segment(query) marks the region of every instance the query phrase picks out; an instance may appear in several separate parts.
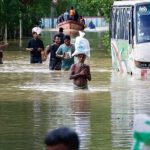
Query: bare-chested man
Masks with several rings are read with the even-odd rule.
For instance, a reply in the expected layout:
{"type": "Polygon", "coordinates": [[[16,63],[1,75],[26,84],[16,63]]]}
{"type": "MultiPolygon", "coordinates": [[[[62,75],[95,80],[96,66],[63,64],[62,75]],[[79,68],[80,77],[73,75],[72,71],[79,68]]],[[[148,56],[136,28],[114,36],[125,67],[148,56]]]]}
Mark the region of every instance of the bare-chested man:
{"type": "Polygon", "coordinates": [[[84,54],[79,54],[77,55],[78,59],[78,63],[72,65],[71,68],[70,79],[73,79],[73,81],[75,89],[88,89],[88,81],[92,80],[91,79],[90,66],[85,64],[84,65],[85,58],[86,60],[86,55],[84,54]]]}

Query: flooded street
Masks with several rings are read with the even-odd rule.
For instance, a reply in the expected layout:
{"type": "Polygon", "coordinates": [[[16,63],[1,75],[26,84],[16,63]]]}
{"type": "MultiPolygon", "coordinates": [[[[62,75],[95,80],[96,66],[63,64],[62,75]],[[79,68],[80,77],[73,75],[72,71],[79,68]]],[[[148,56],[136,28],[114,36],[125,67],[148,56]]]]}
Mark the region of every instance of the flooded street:
{"type": "MultiPolygon", "coordinates": [[[[72,82],[69,78],[69,71],[64,72],[62,71],[50,71],[48,68],[48,60],[42,64],[29,64],[29,54],[25,50],[27,39],[23,39],[22,48],[19,48],[19,41],[10,41],[7,51],[4,51],[4,64],[0,66],[0,150],[44,150],[45,148],[43,141],[45,135],[48,130],[56,127],[65,126],[71,127],[77,131],[81,140],[81,150],[130,150],[132,143],[132,134],[133,116],[137,113],[146,113],[150,114],[150,102],[149,104],[150,91],[149,80],[138,80],[130,76],[120,76],[119,74],[112,71],[110,53],[102,49],[101,41],[102,33],[98,33],[88,32],[86,35],[90,42],[91,48],[91,58],[87,61],[90,65],[91,69],[92,79],[89,83],[89,90],[87,91],[82,90],[76,91],[73,90],[72,82]]],[[[50,38],[55,33],[44,33],[42,36],[45,45],[49,44],[50,38]]]]}

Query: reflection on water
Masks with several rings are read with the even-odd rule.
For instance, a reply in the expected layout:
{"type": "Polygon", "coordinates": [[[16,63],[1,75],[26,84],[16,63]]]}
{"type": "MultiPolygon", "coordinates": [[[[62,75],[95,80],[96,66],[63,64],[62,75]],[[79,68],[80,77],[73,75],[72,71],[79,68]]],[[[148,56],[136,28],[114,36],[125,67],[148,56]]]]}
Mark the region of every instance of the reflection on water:
{"type": "Polygon", "coordinates": [[[76,92],[74,95],[74,100],[72,106],[74,108],[75,120],[75,128],[78,133],[79,133],[81,141],[84,141],[81,144],[81,150],[82,148],[85,149],[89,149],[89,144],[91,139],[90,134],[91,130],[90,132],[90,112],[89,108],[90,104],[88,100],[88,94],[86,93],[81,92],[80,94],[80,92],[76,92]]]}
{"type": "Polygon", "coordinates": [[[132,132],[133,118],[134,114],[143,113],[145,113],[150,114],[150,110],[149,109],[150,105],[149,100],[150,95],[149,93],[150,89],[148,80],[142,81],[144,80],[138,80],[131,76],[121,76],[118,74],[113,72],[112,74],[111,83],[111,112],[112,132],[112,142],[115,147],[120,148],[124,147],[124,149],[130,149],[130,148],[132,144],[132,132]]]}
{"type": "MultiPolygon", "coordinates": [[[[0,150],[7,150],[12,149],[27,150],[31,149],[36,150],[44,149],[43,138],[47,131],[56,127],[63,126],[67,126],[76,130],[79,134],[81,141],[81,150],[130,150],[132,143],[132,125],[133,115],[137,113],[149,113],[149,105],[150,89],[148,80],[137,80],[129,76],[121,76],[117,73],[113,73],[111,70],[111,60],[109,54],[105,51],[103,49],[101,45],[100,40],[102,33],[94,33],[90,32],[85,35],[89,39],[91,47],[91,58],[88,62],[91,67],[92,81],[89,82],[89,90],[85,90],[73,91],[72,80],[69,80],[69,72],[57,71],[50,71],[48,68],[48,60],[42,64],[29,64],[29,54],[25,51],[26,39],[22,43],[24,47],[18,49],[17,41],[12,41],[11,40],[9,50],[4,52],[4,64],[0,66],[0,150]]],[[[46,32],[42,35],[46,46],[49,42],[54,33],[46,32]]]]}
{"type": "MultiPolygon", "coordinates": [[[[0,149],[5,150],[11,149],[28,150],[28,149],[39,150],[44,149],[43,138],[47,131],[56,127],[63,126],[68,126],[76,130],[79,134],[81,141],[81,149],[89,149],[94,150],[98,147],[102,146],[102,150],[111,147],[110,133],[109,112],[110,105],[109,104],[110,97],[109,92],[110,64],[110,58],[108,57],[102,58],[101,53],[99,49],[100,33],[91,33],[86,35],[89,40],[93,44],[94,39],[97,39],[92,47],[91,55],[93,55],[88,63],[90,62],[92,76],[92,80],[89,84],[89,90],[85,90],[73,91],[72,80],[69,80],[69,72],[57,71],[50,71],[48,68],[48,60],[42,64],[29,64],[29,54],[24,50],[28,39],[21,41],[24,47],[20,48],[16,41],[10,41],[9,50],[4,52],[4,64],[0,66],[0,91],[1,95],[0,100],[0,149]],[[100,67],[104,62],[108,62],[102,67],[100,67]],[[101,131],[105,131],[105,134],[102,134],[101,131]],[[14,51],[15,47],[17,51],[14,51]]],[[[53,37],[54,33],[44,33],[43,36],[45,45],[50,43],[50,37],[53,37]]]]}

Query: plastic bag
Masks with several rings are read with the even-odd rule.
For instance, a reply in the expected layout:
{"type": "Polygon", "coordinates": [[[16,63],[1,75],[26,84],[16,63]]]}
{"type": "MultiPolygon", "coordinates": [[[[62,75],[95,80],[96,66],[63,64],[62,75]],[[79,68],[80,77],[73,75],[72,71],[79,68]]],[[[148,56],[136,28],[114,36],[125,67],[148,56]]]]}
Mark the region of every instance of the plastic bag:
{"type": "Polygon", "coordinates": [[[133,138],[134,142],[132,150],[150,150],[150,117],[148,115],[144,114],[137,114],[139,115],[135,115],[134,121],[133,132],[133,138]]]}
{"type": "Polygon", "coordinates": [[[79,54],[84,54],[89,57],[90,57],[90,48],[89,41],[85,38],[84,37],[85,33],[80,31],[79,30],[79,35],[80,36],[76,37],[75,42],[75,52],[71,55],[74,56],[75,56],[79,54]]]}

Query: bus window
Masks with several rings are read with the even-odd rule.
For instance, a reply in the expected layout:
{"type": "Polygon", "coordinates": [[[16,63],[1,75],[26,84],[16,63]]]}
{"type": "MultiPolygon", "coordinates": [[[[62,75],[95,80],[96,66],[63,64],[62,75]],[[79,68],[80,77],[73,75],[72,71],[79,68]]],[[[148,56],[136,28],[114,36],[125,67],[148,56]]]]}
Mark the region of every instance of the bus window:
{"type": "Polygon", "coordinates": [[[116,34],[116,27],[115,29],[116,25],[116,9],[114,8],[112,8],[111,17],[111,28],[110,26],[111,30],[111,38],[115,38],[116,34]]]}
{"type": "Polygon", "coordinates": [[[150,4],[145,5],[137,6],[137,10],[136,12],[137,14],[136,13],[137,19],[137,41],[138,43],[145,42],[149,42],[150,40],[150,4]]]}
{"type": "MultiPolygon", "coordinates": [[[[128,40],[129,36],[128,33],[129,35],[129,23],[130,21],[132,26],[132,8],[130,7],[114,7],[112,8],[111,17],[111,28],[110,26],[111,32],[111,38],[115,39],[119,39],[128,40]]],[[[130,30],[132,30],[131,28],[130,30]]],[[[130,33],[132,33],[131,31],[130,33]]]]}
{"type": "Polygon", "coordinates": [[[120,9],[118,7],[117,14],[116,27],[116,37],[114,38],[119,39],[120,39],[120,9]]]}

